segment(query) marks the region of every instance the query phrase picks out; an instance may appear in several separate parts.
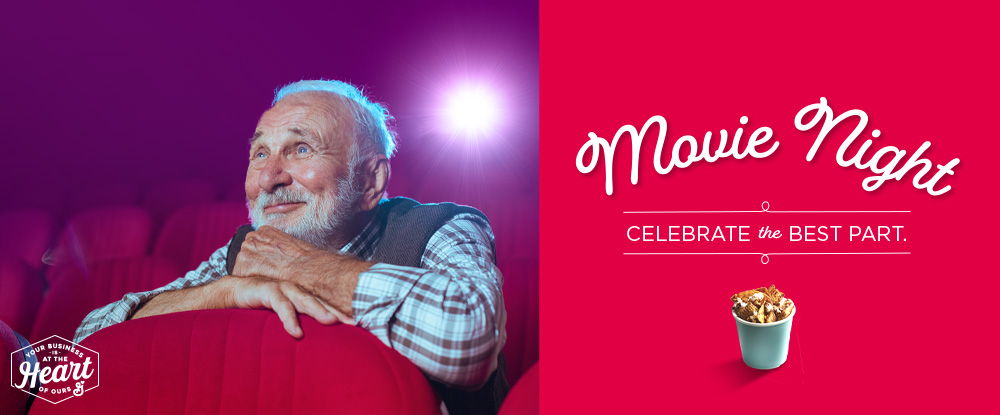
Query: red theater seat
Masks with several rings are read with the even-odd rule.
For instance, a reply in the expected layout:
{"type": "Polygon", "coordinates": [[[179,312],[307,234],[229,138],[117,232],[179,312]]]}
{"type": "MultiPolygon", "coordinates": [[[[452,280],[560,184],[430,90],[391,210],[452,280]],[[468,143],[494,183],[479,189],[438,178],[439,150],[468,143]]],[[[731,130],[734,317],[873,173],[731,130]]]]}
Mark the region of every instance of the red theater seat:
{"type": "MultiPolygon", "coordinates": [[[[55,265],[65,265],[70,264],[82,270],[86,270],[86,264],[99,260],[146,255],[148,250],[153,230],[152,220],[149,213],[138,207],[110,207],[91,210],[77,215],[70,219],[57,244],[50,262],[55,265]]],[[[50,272],[46,276],[51,284],[54,273],[50,272]]]]}
{"type": "Polygon", "coordinates": [[[41,211],[5,211],[0,213],[0,252],[5,256],[19,258],[34,269],[41,269],[43,255],[48,247],[55,230],[55,221],[49,213],[41,211]]]}
{"type": "Polygon", "coordinates": [[[227,243],[240,225],[248,223],[248,214],[244,204],[228,202],[219,202],[191,206],[184,208],[173,214],[160,231],[154,246],[153,255],[172,259],[188,270],[193,270],[216,250],[227,243]]]}
{"type": "Polygon", "coordinates": [[[537,362],[522,376],[520,381],[515,384],[506,398],[500,410],[498,415],[530,415],[539,413],[539,366],[537,362]]]}
{"type": "Polygon", "coordinates": [[[539,343],[538,327],[538,276],[539,272],[537,259],[517,259],[504,261],[502,257],[498,265],[504,277],[503,289],[505,308],[507,312],[507,322],[506,326],[507,338],[504,350],[507,366],[507,378],[511,383],[516,382],[523,372],[533,364],[538,361],[539,355],[538,347],[539,343]]]}
{"type": "MultiPolygon", "coordinates": [[[[20,364],[29,359],[22,353],[14,353],[14,352],[27,346],[26,342],[13,330],[4,321],[0,321],[0,354],[5,364],[9,363],[12,371],[20,366],[20,364]]],[[[12,387],[9,383],[4,385],[0,385],[0,415],[22,415],[27,412],[28,402],[32,396],[25,392],[12,387]]]]}
{"type": "Polygon", "coordinates": [[[172,214],[181,208],[190,205],[214,201],[216,197],[216,190],[214,185],[206,179],[185,179],[165,182],[150,188],[146,193],[141,204],[151,212],[157,223],[162,223],[172,214]]]}
{"type": "Polygon", "coordinates": [[[438,414],[440,406],[428,383],[417,367],[362,329],[346,325],[323,326],[309,317],[301,317],[305,337],[297,342],[286,333],[275,313],[268,310],[201,310],[133,320],[100,331],[84,340],[82,345],[100,353],[100,387],[54,406],[44,401],[33,403],[32,415],[49,414],[316,414],[323,413],[376,415],[387,414],[438,414]]]}
{"type": "Polygon", "coordinates": [[[19,259],[3,258],[0,261],[0,319],[7,323],[12,329],[20,333],[30,333],[35,317],[43,298],[44,284],[38,271],[30,268],[19,259]]]}
{"type": "Polygon", "coordinates": [[[87,272],[73,267],[61,267],[53,279],[58,282],[51,287],[40,308],[29,338],[34,342],[52,335],[58,335],[71,340],[83,318],[90,312],[111,302],[121,300],[126,293],[146,291],[161,287],[174,280],[183,276],[184,272],[175,262],[164,258],[134,257],[128,258],[98,261],[89,265],[87,272]]]}
{"type": "Polygon", "coordinates": [[[511,189],[509,197],[484,201],[481,206],[489,219],[495,236],[498,266],[504,277],[503,289],[505,306],[507,313],[507,342],[503,348],[507,361],[507,377],[512,384],[539,359],[539,279],[538,244],[538,217],[537,192],[527,192],[523,189],[511,189]]]}

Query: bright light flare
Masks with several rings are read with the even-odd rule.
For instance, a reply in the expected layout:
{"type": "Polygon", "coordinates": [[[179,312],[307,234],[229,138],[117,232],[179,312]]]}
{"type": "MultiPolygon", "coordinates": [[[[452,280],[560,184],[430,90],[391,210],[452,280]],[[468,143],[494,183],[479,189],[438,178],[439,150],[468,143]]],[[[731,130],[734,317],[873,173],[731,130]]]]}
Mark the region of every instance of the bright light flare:
{"type": "Polygon", "coordinates": [[[470,137],[478,137],[494,130],[500,116],[499,104],[494,94],[486,88],[479,86],[477,87],[464,87],[453,93],[448,100],[444,113],[450,127],[454,132],[466,135],[470,137]]]}

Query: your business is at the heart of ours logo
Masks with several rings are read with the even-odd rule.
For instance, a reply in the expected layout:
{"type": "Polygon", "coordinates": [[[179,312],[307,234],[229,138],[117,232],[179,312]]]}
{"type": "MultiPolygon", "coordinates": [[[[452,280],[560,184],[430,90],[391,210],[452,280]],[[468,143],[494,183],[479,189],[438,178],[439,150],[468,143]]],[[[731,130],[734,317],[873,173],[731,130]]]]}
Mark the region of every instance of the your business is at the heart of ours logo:
{"type": "Polygon", "coordinates": [[[86,392],[99,386],[99,353],[58,336],[52,336],[10,353],[11,386],[51,403],[59,403],[74,397],[81,396],[86,392]]]}

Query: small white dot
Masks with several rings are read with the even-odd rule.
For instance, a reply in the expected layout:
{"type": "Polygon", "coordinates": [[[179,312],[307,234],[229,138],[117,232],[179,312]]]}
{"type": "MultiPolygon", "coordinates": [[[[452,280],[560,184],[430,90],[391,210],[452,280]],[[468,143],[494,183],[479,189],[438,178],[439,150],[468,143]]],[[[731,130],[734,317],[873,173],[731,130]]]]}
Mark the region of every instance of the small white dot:
{"type": "Polygon", "coordinates": [[[746,116],[742,116],[740,119],[740,123],[742,124],[746,124],[748,121],[748,117],[746,116]]]}
{"type": "Polygon", "coordinates": [[[881,134],[880,130],[876,129],[872,131],[872,136],[876,138],[878,138],[881,134]]]}

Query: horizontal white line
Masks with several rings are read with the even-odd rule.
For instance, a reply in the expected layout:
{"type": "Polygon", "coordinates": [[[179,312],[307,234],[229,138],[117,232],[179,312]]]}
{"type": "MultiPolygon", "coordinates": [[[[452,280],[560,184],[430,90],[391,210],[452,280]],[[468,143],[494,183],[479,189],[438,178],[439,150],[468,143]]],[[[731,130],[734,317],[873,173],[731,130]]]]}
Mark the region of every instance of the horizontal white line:
{"type": "Polygon", "coordinates": [[[628,214],[639,214],[648,213],[652,214],[669,213],[758,213],[764,211],[756,211],[628,211],[622,212],[628,214]]]}
{"type": "Polygon", "coordinates": [[[863,211],[782,211],[770,211],[757,210],[753,211],[624,211],[625,214],[658,214],[679,213],[683,214],[700,213],[910,213],[913,211],[885,211],[881,210],[863,211]]]}
{"type": "Polygon", "coordinates": [[[751,253],[721,252],[715,253],[696,252],[674,253],[631,253],[627,252],[623,255],[907,255],[912,253],[910,252],[820,252],[798,253],[759,253],[761,252],[751,253]]]}
{"type": "Polygon", "coordinates": [[[910,213],[912,212],[907,210],[903,211],[883,210],[876,210],[854,211],[842,211],[834,210],[832,211],[766,211],[766,213],[910,213]]]}
{"type": "Polygon", "coordinates": [[[833,253],[766,253],[766,255],[908,255],[912,252],[835,252],[833,253]]]}
{"type": "Polygon", "coordinates": [[[623,255],[763,255],[763,253],[735,253],[731,252],[709,253],[629,253],[627,252],[623,255]]]}

